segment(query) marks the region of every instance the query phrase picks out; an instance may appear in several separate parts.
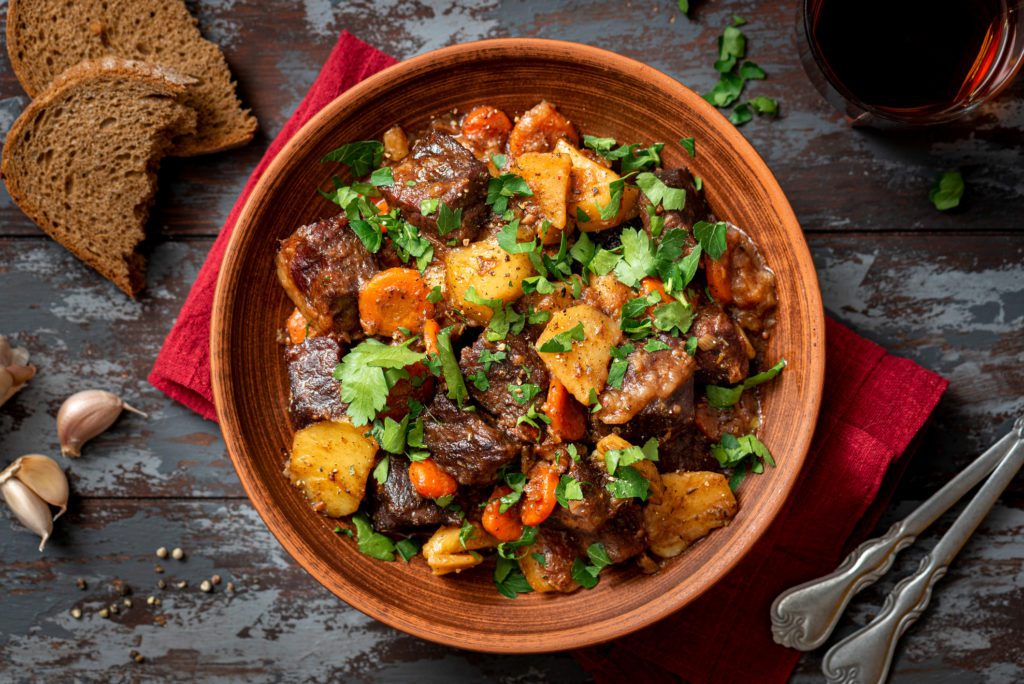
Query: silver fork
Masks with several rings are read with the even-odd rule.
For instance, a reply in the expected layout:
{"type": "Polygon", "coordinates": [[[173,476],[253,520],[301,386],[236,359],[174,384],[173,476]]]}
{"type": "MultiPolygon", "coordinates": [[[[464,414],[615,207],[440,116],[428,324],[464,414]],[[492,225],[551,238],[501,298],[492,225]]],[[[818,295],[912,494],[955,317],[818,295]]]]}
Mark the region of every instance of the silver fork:
{"type": "Polygon", "coordinates": [[[873,682],[885,680],[898,639],[920,615],[930,600],[932,586],[945,574],[949,564],[984,518],[1024,463],[1024,415],[1015,420],[1013,429],[907,517],[894,525],[881,537],[867,541],[852,552],[833,573],[797,586],[779,595],[771,607],[772,630],[776,642],[801,650],[813,650],[828,638],[853,595],[876,581],[892,566],[897,553],[911,544],[919,534],[988,475],[992,475],[932,551],[923,558],[917,571],[900,582],[886,600],[881,612],[870,624],[839,642],[825,656],[822,670],[832,682],[873,682]]]}

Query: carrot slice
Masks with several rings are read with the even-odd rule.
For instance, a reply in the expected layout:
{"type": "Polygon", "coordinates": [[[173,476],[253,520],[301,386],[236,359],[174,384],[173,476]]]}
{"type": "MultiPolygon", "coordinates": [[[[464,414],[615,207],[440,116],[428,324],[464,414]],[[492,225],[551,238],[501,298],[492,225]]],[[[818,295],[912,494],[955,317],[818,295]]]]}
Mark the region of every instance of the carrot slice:
{"type": "Polygon", "coordinates": [[[502,146],[512,128],[512,123],[508,116],[502,111],[490,106],[478,106],[470,111],[465,117],[462,124],[462,133],[468,139],[488,145],[502,146]]]}
{"type": "Polygon", "coordinates": [[[542,407],[542,412],[552,420],[548,428],[550,435],[558,441],[570,441],[580,439],[584,436],[586,425],[586,419],[583,406],[571,395],[560,381],[552,376],[546,400],[542,407]]]}
{"type": "Polygon", "coordinates": [[[527,483],[524,488],[521,510],[521,520],[524,525],[535,526],[539,525],[547,519],[553,511],[557,502],[556,493],[560,478],[558,473],[549,463],[537,463],[530,471],[527,483]]]}
{"type": "Polygon", "coordinates": [[[428,299],[431,290],[417,270],[404,268],[391,268],[378,273],[366,283],[359,295],[359,309],[361,325],[366,334],[390,336],[403,327],[412,333],[421,333],[425,321],[433,315],[433,305],[428,299]]]}
{"type": "Polygon", "coordinates": [[[292,344],[299,344],[305,341],[309,335],[310,329],[309,324],[307,320],[297,307],[287,320],[286,327],[289,339],[292,344]]]}
{"type": "Polygon", "coordinates": [[[657,277],[649,276],[642,279],[640,284],[642,294],[646,296],[652,292],[657,291],[661,298],[659,303],[648,307],[647,311],[647,315],[653,317],[655,309],[665,303],[668,303],[670,299],[662,281],[657,277]]]}
{"type": "Polygon", "coordinates": [[[486,506],[482,515],[481,523],[485,530],[500,541],[506,542],[518,540],[523,531],[523,527],[517,506],[509,507],[503,514],[500,510],[501,506],[500,497],[512,492],[511,488],[506,485],[502,485],[495,488],[491,496],[491,500],[486,506]]]}
{"type": "Polygon", "coordinates": [[[438,335],[440,331],[440,326],[436,320],[432,319],[428,319],[424,323],[423,331],[425,351],[429,354],[438,354],[438,335]]]}
{"type": "Polygon", "coordinates": [[[454,494],[458,485],[454,478],[443,470],[431,459],[412,462],[409,467],[409,478],[413,487],[421,496],[433,499],[454,494]]]}

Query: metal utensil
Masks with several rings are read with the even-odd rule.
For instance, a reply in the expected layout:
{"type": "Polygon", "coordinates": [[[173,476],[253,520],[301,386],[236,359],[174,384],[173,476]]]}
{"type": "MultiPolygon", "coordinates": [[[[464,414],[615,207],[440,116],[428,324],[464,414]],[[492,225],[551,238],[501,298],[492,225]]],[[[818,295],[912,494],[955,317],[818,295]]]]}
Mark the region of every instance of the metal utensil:
{"type": "Polygon", "coordinates": [[[1024,416],[1016,421],[1012,431],[998,441],[904,519],[892,525],[885,535],[866,541],[850,553],[836,570],[829,574],[794,587],[780,594],[771,605],[772,636],[778,644],[805,651],[813,650],[825,642],[834,629],[847,605],[855,594],[874,583],[889,570],[899,552],[913,543],[917,536],[994,470],[1023,439],[1024,416]]]}
{"type": "Polygon", "coordinates": [[[917,571],[899,582],[886,599],[881,611],[869,624],[840,641],[827,652],[822,662],[822,671],[830,682],[864,684],[884,681],[890,668],[898,640],[919,617],[928,605],[934,584],[945,575],[951,562],[984,519],[1002,493],[1024,464],[1024,417],[1017,419],[1014,427],[1018,440],[975,496],[930,553],[923,557],[917,571]]]}

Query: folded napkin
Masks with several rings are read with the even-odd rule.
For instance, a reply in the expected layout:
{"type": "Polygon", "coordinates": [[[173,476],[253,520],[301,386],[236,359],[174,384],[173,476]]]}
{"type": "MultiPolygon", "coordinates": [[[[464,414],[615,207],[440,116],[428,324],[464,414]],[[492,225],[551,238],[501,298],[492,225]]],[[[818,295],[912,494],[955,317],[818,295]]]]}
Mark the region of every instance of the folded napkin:
{"type": "MultiPolygon", "coordinates": [[[[786,682],[800,654],[772,643],[767,610],[772,599],[785,588],[831,570],[854,539],[869,531],[888,502],[891,486],[883,487],[888,472],[890,483],[907,461],[901,458],[935,406],[948,382],[907,360],[897,358],[830,319],[826,326],[827,371],[823,404],[813,444],[796,492],[762,540],[725,579],[692,605],[653,626],[610,644],[578,651],[573,654],[597,681],[670,681],[682,679],[692,682],[786,682]]],[[[217,420],[212,398],[209,358],[209,330],[215,284],[226,244],[246,198],[271,160],[300,126],[340,93],[395,61],[344,31],[309,92],[255,169],[205,262],[177,320],[161,350],[149,380],[156,387],[210,420],[217,420]]]]}

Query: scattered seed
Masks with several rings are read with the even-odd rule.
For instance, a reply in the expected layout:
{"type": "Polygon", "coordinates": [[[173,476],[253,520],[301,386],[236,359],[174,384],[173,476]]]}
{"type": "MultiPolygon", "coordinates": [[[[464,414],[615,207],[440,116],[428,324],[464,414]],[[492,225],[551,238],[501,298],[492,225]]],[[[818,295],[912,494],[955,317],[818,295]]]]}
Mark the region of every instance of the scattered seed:
{"type": "Polygon", "coordinates": [[[153,596],[148,596],[146,600],[147,604],[151,606],[155,604],[156,598],[153,596]]]}
{"type": "Polygon", "coordinates": [[[176,585],[178,589],[184,589],[188,586],[188,582],[185,580],[184,580],[177,582],[176,585]]]}
{"type": "Polygon", "coordinates": [[[234,583],[229,581],[226,585],[226,591],[229,593],[234,593],[235,591],[235,587],[234,583]]]}
{"type": "Polygon", "coordinates": [[[80,608],[76,607],[70,610],[70,615],[77,620],[82,618],[82,612],[80,608]]]}
{"type": "Polygon", "coordinates": [[[175,547],[171,553],[172,558],[176,560],[180,560],[184,558],[184,553],[182,549],[175,547]]]}
{"type": "Polygon", "coordinates": [[[115,579],[111,582],[111,586],[117,591],[119,595],[124,596],[131,594],[131,589],[120,579],[115,579]]]}
{"type": "Polygon", "coordinates": [[[117,604],[111,604],[109,607],[109,612],[112,614],[118,614],[120,610],[117,604]]]}
{"type": "Polygon", "coordinates": [[[209,580],[203,580],[200,586],[200,590],[205,593],[211,592],[213,587],[209,580]]]}
{"type": "Polygon", "coordinates": [[[220,584],[222,580],[220,576],[221,575],[215,574],[211,577],[210,581],[211,581],[213,585],[218,585],[220,584]]]}
{"type": "Polygon", "coordinates": [[[163,573],[164,569],[162,565],[158,564],[157,563],[154,567],[154,571],[159,574],[163,573]]]}
{"type": "Polygon", "coordinates": [[[134,661],[137,663],[142,663],[145,661],[145,657],[141,654],[136,653],[134,657],[134,661]]]}
{"type": "Polygon", "coordinates": [[[159,598],[155,598],[154,601],[154,605],[158,607],[162,605],[162,600],[159,598]]]}
{"type": "Polygon", "coordinates": [[[107,608],[99,609],[99,613],[98,613],[100,617],[105,619],[109,617],[109,611],[107,608]]]}
{"type": "Polygon", "coordinates": [[[168,550],[164,547],[160,547],[155,552],[157,557],[163,559],[168,556],[168,550]]]}
{"type": "Polygon", "coordinates": [[[162,590],[166,588],[166,582],[162,579],[160,580],[159,580],[157,584],[158,588],[162,590]]]}
{"type": "Polygon", "coordinates": [[[87,589],[87,585],[86,581],[82,578],[78,578],[76,582],[76,586],[81,590],[85,590],[87,589]]]}
{"type": "Polygon", "coordinates": [[[124,598],[123,601],[123,605],[127,608],[131,608],[133,604],[132,600],[129,598],[124,598]]]}
{"type": "Polygon", "coordinates": [[[165,615],[158,615],[154,617],[154,623],[162,627],[166,625],[167,619],[165,615]]]}

